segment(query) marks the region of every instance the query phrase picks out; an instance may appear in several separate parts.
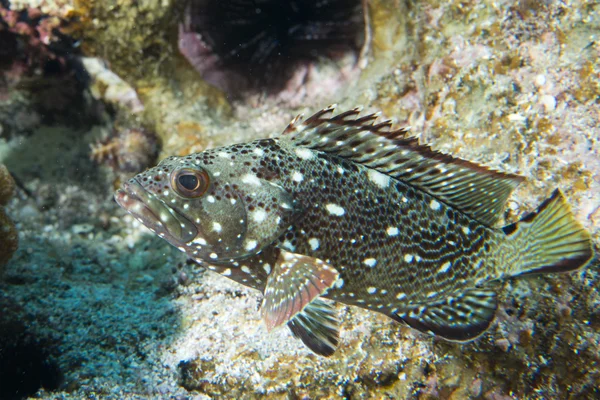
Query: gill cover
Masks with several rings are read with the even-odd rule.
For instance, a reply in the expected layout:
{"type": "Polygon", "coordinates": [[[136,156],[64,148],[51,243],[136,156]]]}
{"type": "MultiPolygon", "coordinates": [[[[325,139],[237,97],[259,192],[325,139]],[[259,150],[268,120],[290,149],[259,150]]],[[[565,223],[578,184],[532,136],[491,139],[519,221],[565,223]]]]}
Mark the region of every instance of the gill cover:
{"type": "MultiPolygon", "coordinates": [[[[207,179],[211,181],[210,188],[198,198],[191,198],[189,204],[184,211],[197,226],[199,234],[193,243],[201,245],[200,257],[208,261],[222,261],[243,258],[257,253],[280,237],[294,220],[295,211],[292,196],[280,186],[248,174],[234,177],[226,180],[213,177],[212,171],[208,171],[207,179]]],[[[172,171],[172,185],[182,182],[180,177],[184,176],[183,184],[190,186],[184,190],[201,191],[202,187],[196,188],[196,180],[188,176],[196,177],[200,180],[206,178],[200,174],[194,173],[191,168],[186,168],[183,176],[180,170],[172,171]]]]}
{"type": "Polygon", "coordinates": [[[254,254],[271,244],[283,234],[290,226],[299,214],[292,196],[289,192],[282,187],[267,180],[260,179],[253,175],[243,175],[237,185],[237,191],[246,211],[247,230],[242,244],[245,254],[254,254]]]}

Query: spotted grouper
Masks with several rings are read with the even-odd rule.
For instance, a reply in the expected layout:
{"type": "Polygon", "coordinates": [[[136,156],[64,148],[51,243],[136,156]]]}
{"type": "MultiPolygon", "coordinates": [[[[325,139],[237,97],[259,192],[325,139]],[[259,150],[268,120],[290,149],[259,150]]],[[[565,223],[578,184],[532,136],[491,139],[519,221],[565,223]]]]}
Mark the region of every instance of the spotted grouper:
{"type": "Polygon", "coordinates": [[[315,353],[327,356],[334,353],[339,343],[339,324],[335,310],[335,301],[384,314],[415,329],[453,341],[470,341],[485,332],[493,321],[497,307],[497,294],[489,282],[522,274],[568,272],[584,267],[594,257],[590,235],[575,219],[561,192],[557,190],[534,212],[515,223],[499,228],[495,227],[510,194],[523,178],[494,170],[432,150],[402,129],[392,129],[391,121],[377,122],[377,114],[360,116],[357,109],[335,115],[331,106],[302,121],[301,116],[291,122],[280,137],[221,147],[182,157],[170,157],[125,183],[115,194],[116,202],[146,226],[201,265],[264,294],[261,309],[268,330],[284,324],[315,353]]]}

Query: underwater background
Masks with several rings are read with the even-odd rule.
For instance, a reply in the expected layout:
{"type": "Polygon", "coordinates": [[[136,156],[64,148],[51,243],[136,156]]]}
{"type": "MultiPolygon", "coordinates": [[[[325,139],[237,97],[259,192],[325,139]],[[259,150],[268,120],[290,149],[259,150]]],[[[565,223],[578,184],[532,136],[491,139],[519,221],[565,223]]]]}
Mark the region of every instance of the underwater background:
{"type": "Polygon", "coordinates": [[[256,0],[105,0],[0,0],[0,399],[253,398],[298,399],[600,399],[600,263],[574,274],[537,276],[503,281],[497,323],[480,339],[463,345],[428,337],[375,313],[338,304],[342,327],[339,350],[330,358],[315,356],[284,328],[268,333],[258,311],[261,294],[188,262],[183,254],[145,229],[113,201],[113,190],[125,180],[170,155],[183,155],[222,145],[279,135],[292,118],[337,103],[340,110],[363,106],[366,113],[378,111],[440,151],[526,177],[509,201],[504,217],[508,223],[534,208],[557,187],[564,192],[577,218],[592,234],[597,252],[600,239],[600,4],[596,1],[256,0]]]}

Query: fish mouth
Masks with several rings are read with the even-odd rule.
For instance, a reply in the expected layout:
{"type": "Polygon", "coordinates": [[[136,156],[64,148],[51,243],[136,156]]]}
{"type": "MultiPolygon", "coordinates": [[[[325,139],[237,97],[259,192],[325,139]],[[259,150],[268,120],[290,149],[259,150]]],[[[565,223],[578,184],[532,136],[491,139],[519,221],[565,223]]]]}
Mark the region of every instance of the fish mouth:
{"type": "Polygon", "coordinates": [[[136,180],[133,179],[123,184],[122,188],[117,190],[114,195],[115,201],[122,207],[151,230],[160,236],[172,242],[183,243],[189,242],[197,236],[198,231],[193,223],[153,194],[149,192],[136,180]]]}

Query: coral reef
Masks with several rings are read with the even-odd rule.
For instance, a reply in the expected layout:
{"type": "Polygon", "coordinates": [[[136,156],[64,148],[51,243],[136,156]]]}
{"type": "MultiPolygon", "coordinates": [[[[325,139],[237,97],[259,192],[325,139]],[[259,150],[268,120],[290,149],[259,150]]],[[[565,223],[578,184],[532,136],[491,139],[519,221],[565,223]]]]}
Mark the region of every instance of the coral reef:
{"type": "Polygon", "coordinates": [[[0,5],[0,136],[9,137],[30,133],[39,123],[63,123],[76,124],[94,117],[95,110],[91,101],[85,95],[84,89],[86,82],[85,73],[77,56],[76,41],[60,32],[62,22],[58,17],[45,15],[38,9],[30,7],[23,10],[12,10],[0,5]]]}
{"type": "Polygon", "coordinates": [[[15,190],[15,184],[7,168],[2,164],[0,164],[0,277],[4,265],[8,262],[18,247],[18,234],[15,225],[6,213],[3,206],[5,206],[13,195],[15,190]]]}
{"type": "MultiPolygon", "coordinates": [[[[35,358],[53,362],[65,377],[39,389],[37,398],[212,398],[288,398],[509,399],[597,399],[600,374],[600,269],[597,263],[574,275],[533,277],[498,284],[503,299],[496,326],[479,340],[466,344],[447,343],[419,335],[380,316],[348,307],[337,308],[343,319],[340,351],[329,360],[313,356],[283,328],[267,334],[258,313],[259,294],[187,263],[175,249],[148,234],[114,205],[111,197],[113,176],[91,162],[89,145],[113,130],[112,125],[78,130],[45,126],[46,118],[30,105],[27,91],[0,89],[0,122],[4,138],[29,129],[27,139],[0,140],[0,161],[8,166],[28,194],[4,207],[17,223],[21,245],[4,269],[0,303],[12,310],[10,321],[26,320],[28,338],[54,338],[39,341],[35,358]]],[[[512,199],[504,218],[510,221],[534,207],[557,185],[566,193],[579,220],[592,232],[597,250],[600,243],[600,129],[597,123],[600,91],[599,56],[600,6],[597,1],[545,2],[500,0],[438,1],[369,0],[368,7],[370,46],[363,65],[342,85],[335,67],[326,62],[312,66],[313,82],[303,82],[285,94],[295,101],[249,101],[230,104],[222,93],[206,83],[178,51],[179,30],[186,8],[183,1],[13,0],[11,11],[38,8],[47,16],[71,20],[59,29],[80,41],[82,54],[103,59],[89,64],[93,92],[119,120],[124,129],[142,126],[159,135],[163,155],[180,154],[276,134],[298,112],[309,112],[336,101],[341,109],[362,105],[412,126],[413,132],[441,150],[527,177],[512,199]]],[[[1,34],[26,43],[26,39],[4,23],[1,34]]],[[[34,367],[23,374],[35,376],[34,367]]]]}
{"type": "MultiPolygon", "coordinates": [[[[11,2],[12,10],[24,10],[30,7],[37,7],[46,15],[64,20],[59,31],[77,40],[79,52],[91,58],[95,57],[103,59],[103,63],[83,61],[92,78],[92,95],[117,106],[121,119],[129,118],[131,125],[141,122],[159,136],[163,144],[163,155],[175,153],[189,142],[194,142],[203,148],[224,143],[222,133],[218,132],[232,115],[231,105],[224,93],[203,81],[190,63],[180,54],[179,27],[185,25],[188,1],[182,0],[151,0],[140,3],[124,3],[116,0],[97,2],[84,0],[46,1],[19,0],[11,2]]],[[[262,89],[241,102],[241,116],[260,105],[265,112],[273,103],[283,102],[295,108],[307,102],[325,102],[337,98],[336,94],[344,96],[360,74],[360,66],[366,59],[366,46],[360,55],[356,53],[356,47],[360,45],[364,18],[361,12],[354,13],[354,7],[345,6],[346,2],[328,1],[319,3],[328,10],[337,10],[331,21],[320,16],[315,17],[319,24],[306,26],[320,33],[332,34],[331,26],[337,24],[338,32],[347,35],[344,18],[350,18],[349,27],[356,22],[359,30],[353,36],[360,42],[355,45],[347,36],[340,40],[313,40],[324,52],[316,56],[311,53],[301,52],[309,62],[291,63],[296,66],[290,69],[291,75],[280,92],[268,101],[263,98],[262,89]]],[[[365,7],[367,1],[352,1],[353,6],[365,7]]],[[[286,111],[284,121],[293,115],[286,111]]],[[[249,2],[239,2],[248,8],[249,2]]]]}

